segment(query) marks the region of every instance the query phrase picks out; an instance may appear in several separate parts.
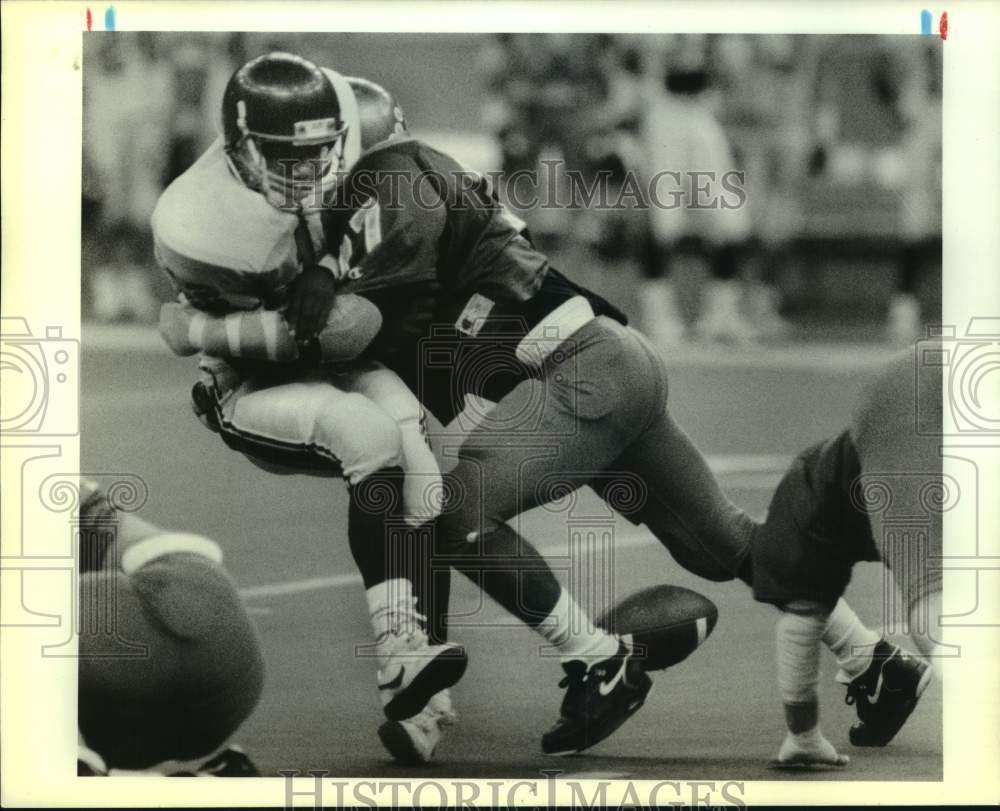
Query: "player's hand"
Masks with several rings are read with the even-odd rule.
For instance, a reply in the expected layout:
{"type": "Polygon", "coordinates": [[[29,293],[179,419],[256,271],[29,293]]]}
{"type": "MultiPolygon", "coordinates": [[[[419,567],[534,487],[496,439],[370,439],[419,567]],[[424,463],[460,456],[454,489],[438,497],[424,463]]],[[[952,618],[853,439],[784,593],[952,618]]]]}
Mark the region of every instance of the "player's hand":
{"type": "Polygon", "coordinates": [[[285,315],[292,336],[298,344],[302,345],[314,342],[318,334],[326,324],[336,298],[336,283],[331,273],[325,268],[315,265],[307,265],[291,284],[285,315]]]}

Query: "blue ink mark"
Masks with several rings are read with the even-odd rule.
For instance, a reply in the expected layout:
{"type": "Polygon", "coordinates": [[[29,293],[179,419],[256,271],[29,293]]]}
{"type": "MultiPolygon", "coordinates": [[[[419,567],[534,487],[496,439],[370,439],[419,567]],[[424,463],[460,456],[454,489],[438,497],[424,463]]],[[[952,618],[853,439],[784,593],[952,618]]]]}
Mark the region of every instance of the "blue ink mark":
{"type": "Polygon", "coordinates": [[[932,27],[932,14],[930,10],[925,9],[921,11],[921,34],[924,36],[930,36],[932,27]]]}
{"type": "Polygon", "coordinates": [[[106,31],[115,31],[115,9],[113,5],[107,7],[104,17],[104,26],[106,31]]]}

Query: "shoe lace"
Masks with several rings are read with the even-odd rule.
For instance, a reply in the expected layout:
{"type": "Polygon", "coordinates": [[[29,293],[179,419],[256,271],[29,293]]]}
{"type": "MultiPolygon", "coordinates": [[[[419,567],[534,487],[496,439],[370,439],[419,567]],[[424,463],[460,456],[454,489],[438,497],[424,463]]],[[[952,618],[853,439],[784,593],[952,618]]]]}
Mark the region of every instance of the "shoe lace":
{"type": "Polygon", "coordinates": [[[571,662],[564,664],[565,675],[560,681],[558,686],[562,689],[569,688],[573,690],[578,689],[587,681],[588,671],[585,664],[581,662],[571,662]]]}
{"type": "Polygon", "coordinates": [[[424,629],[427,617],[416,610],[417,597],[402,599],[379,610],[373,617],[373,623],[387,629],[376,639],[377,643],[395,651],[416,650],[426,645],[428,640],[427,635],[424,629]]]}

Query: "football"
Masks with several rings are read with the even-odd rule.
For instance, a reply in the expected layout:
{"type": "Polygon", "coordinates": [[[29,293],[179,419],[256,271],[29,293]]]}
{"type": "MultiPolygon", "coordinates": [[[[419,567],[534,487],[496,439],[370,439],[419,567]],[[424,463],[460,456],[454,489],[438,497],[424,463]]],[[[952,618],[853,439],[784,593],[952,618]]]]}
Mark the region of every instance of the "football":
{"type": "Polygon", "coordinates": [[[637,656],[643,659],[647,670],[661,670],[681,662],[705,641],[717,624],[718,610],[712,601],[695,591],[671,585],[658,585],[641,590],[621,600],[598,618],[595,624],[620,635],[632,634],[637,656]]]}

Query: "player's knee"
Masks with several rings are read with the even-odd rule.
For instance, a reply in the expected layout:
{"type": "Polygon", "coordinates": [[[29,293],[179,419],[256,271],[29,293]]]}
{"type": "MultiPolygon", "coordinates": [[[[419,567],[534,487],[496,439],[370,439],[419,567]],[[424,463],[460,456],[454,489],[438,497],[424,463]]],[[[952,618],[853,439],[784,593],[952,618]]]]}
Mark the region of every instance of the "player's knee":
{"type": "Polygon", "coordinates": [[[338,393],[337,397],[329,402],[329,407],[318,409],[315,417],[316,443],[341,461],[344,476],[351,484],[357,483],[378,470],[402,465],[403,456],[400,427],[395,420],[362,395],[338,393]]]}
{"type": "Polygon", "coordinates": [[[477,542],[488,537],[490,533],[502,526],[503,522],[485,513],[480,500],[463,489],[453,475],[447,473],[442,475],[444,486],[444,496],[437,525],[438,533],[443,548],[454,554],[466,554],[478,546],[477,542]]]}

